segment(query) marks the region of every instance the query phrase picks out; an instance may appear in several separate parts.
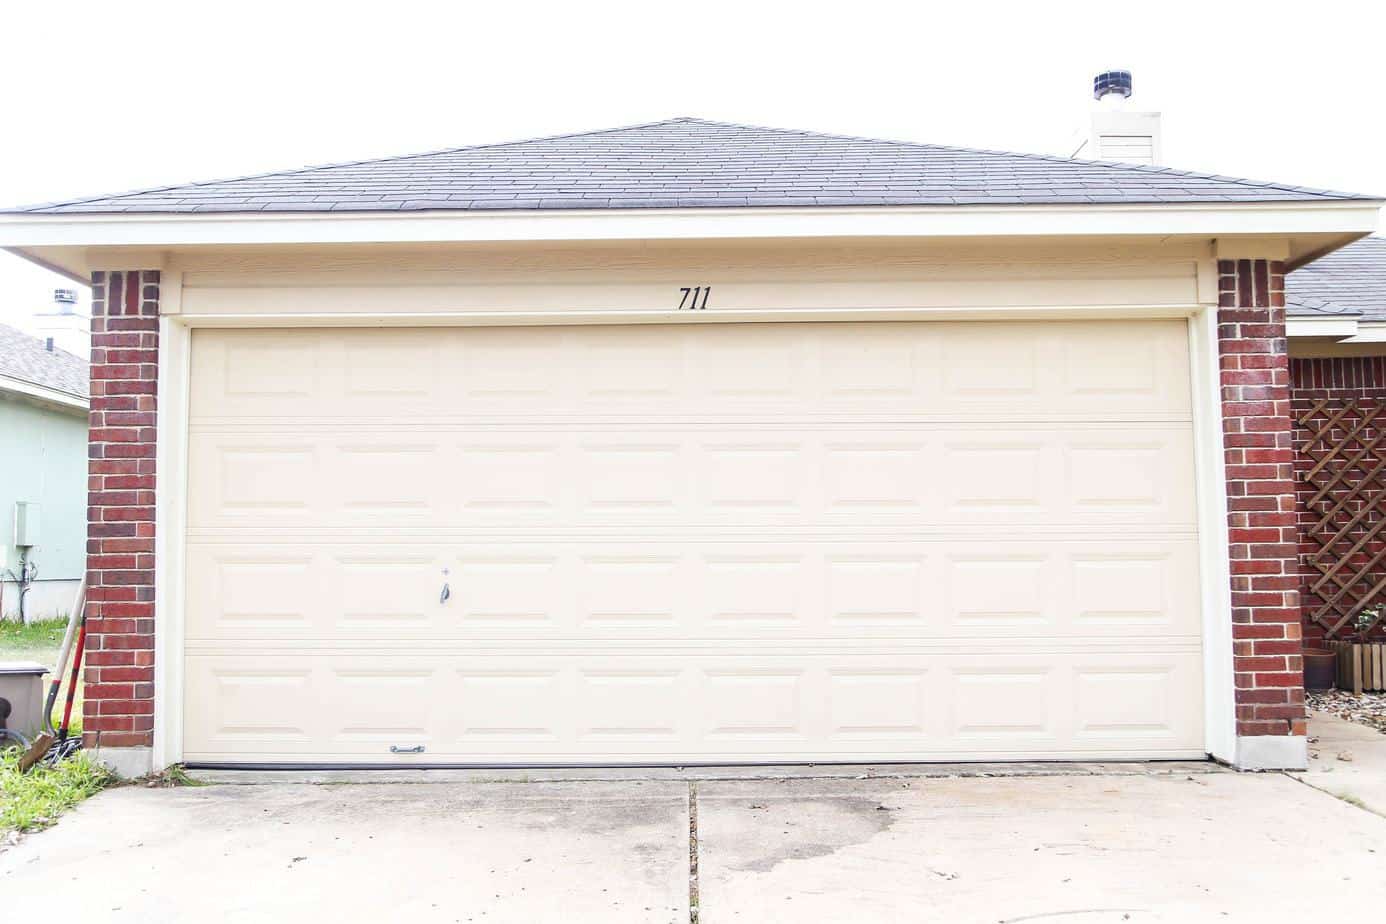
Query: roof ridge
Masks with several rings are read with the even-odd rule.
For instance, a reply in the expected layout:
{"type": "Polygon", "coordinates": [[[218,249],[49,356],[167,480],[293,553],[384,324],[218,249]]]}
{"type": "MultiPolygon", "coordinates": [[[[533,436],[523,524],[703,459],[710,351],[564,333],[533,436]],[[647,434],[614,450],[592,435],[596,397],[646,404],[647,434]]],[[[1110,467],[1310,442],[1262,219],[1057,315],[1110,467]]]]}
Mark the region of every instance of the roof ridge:
{"type": "Polygon", "coordinates": [[[0,212],[11,211],[26,212],[57,207],[77,205],[102,200],[110,200],[176,189],[184,189],[273,177],[295,176],[316,171],[371,164],[385,163],[476,150],[596,135],[686,121],[707,121],[684,116],[650,122],[519,139],[509,141],[457,146],[427,151],[320,164],[191,182],[182,182],[127,190],[120,192],[77,197],[71,199],[31,204],[11,209],[0,209],[0,212]]]}

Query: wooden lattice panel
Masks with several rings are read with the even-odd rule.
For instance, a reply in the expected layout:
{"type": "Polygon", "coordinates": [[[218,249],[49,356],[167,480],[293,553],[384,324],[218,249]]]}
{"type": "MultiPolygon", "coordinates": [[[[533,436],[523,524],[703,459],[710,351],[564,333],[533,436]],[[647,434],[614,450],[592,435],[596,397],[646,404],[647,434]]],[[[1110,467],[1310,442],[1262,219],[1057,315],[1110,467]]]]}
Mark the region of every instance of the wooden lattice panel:
{"type": "Polygon", "coordinates": [[[1322,397],[1296,403],[1296,477],[1300,484],[1302,558],[1306,567],[1303,603],[1308,619],[1322,628],[1326,638],[1367,634],[1386,623],[1379,613],[1365,627],[1359,625],[1361,613],[1386,601],[1386,494],[1381,490],[1386,479],[1386,399],[1322,397]]]}

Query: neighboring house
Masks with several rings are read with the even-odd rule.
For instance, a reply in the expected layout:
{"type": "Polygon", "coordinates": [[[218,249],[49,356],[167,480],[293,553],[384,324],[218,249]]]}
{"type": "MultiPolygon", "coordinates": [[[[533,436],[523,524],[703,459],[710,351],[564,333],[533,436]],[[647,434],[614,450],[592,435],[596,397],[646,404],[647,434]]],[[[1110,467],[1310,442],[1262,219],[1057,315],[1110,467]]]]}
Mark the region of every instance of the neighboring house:
{"type": "Polygon", "coordinates": [[[1283,275],[1370,232],[1380,199],[1173,170],[672,119],[653,124],[50,204],[0,214],[0,244],[94,286],[90,616],[99,659],[88,671],[86,742],[127,772],[172,763],[251,765],[663,764],[668,762],[1217,758],[1251,769],[1306,764],[1283,275]]]}
{"type": "Polygon", "coordinates": [[[1306,637],[1313,641],[1365,633],[1379,639],[1386,631],[1386,505],[1386,339],[1386,238],[1367,236],[1291,274],[1286,283],[1291,382],[1293,390],[1300,529],[1299,544],[1305,577],[1302,595],[1306,637]]]}
{"type": "Polygon", "coordinates": [[[89,369],[86,361],[11,327],[0,325],[0,551],[4,551],[0,569],[0,616],[10,620],[20,618],[21,578],[27,566],[32,577],[24,607],[30,620],[67,615],[84,569],[86,534],[89,369]]]}

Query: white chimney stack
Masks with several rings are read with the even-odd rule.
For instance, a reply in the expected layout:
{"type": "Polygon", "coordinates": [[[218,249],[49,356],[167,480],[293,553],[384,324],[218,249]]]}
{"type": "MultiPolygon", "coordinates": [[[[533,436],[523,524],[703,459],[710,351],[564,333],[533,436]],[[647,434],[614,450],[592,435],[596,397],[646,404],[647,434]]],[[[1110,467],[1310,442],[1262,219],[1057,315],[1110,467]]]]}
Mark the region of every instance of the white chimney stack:
{"type": "Polygon", "coordinates": [[[40,338],[63,350],[74,354],[88,360],[90,353],[90,323],[88,317],[78,311],[78,293],[72,289],[55,289],[52,302],[49,307],[35,314],[32,321],[33,332],[40,338]]]}
{"type": "Polygon", "coordinates": [[[1084,159],[1144,165],[1158,165],[1161,160],[1160,114],[1156,112],[1138,112],[1130,110],[1127,106],[1133,86],[1131,71],[1116,70],[1102,72],[1095,77],[1093,91],[1095,103],[1091,116],[1090,131],[1070,157],[1084,159]]]}

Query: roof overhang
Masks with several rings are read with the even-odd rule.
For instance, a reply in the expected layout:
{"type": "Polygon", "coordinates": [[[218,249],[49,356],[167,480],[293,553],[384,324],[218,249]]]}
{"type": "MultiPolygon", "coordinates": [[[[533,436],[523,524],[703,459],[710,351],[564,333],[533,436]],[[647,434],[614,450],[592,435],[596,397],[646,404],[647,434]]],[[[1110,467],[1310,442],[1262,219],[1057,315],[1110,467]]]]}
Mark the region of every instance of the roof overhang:
{"type": "Polygon", "coordinates": [[[88,399],[35,383],[7,376],[0,375],[0,397],[24,402],[73,414],[77,416],[86,416],[89,406],[88,399]]]}
{"type": "Polygon", "coordinates": [[[1314,338],[1325,338],[1339,340],[1355,336],[1358,332],[1360,324],[1360,316],[1348,315],[1339,317],[1293,316],[1286,319],[1287,335],[1291,337],[1314,338]]]}
{"type": "Polygon", "coordinates": [[[1386,321],[1364,320],[1358,315],[1339,318],[1296,317],[1287,318],[1287,335],[1291,338],[1302,341],[1313,341],[1326,344],[1386,344],[1386,321]]]}
{"type": "Polygon", "coordinates": [[[1382,200],[1328,200],[1303,202],[1163,204],[989,205],[791,208],[724,208],[312,213],[200,213],[0,214],[0,247],[82,282],[88,279],[93,264],[89,253],[105,248],[173,249],[216,246],[405,243],[838,238],[864,237],[977,238],[1163,237],[1228,241],[1251,247],[1261,240],[1278,242],[1293,268],[1376,230],[1382,200]]]}

